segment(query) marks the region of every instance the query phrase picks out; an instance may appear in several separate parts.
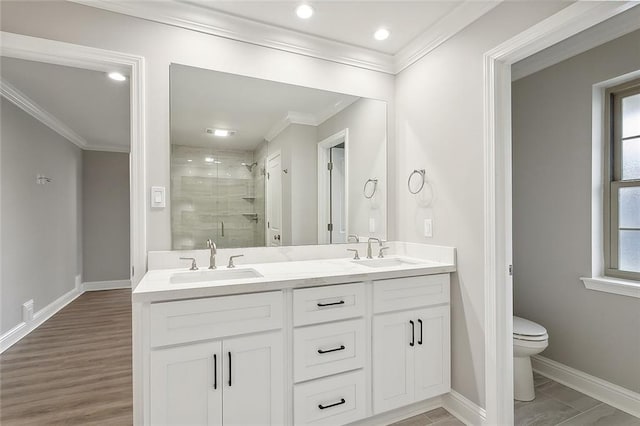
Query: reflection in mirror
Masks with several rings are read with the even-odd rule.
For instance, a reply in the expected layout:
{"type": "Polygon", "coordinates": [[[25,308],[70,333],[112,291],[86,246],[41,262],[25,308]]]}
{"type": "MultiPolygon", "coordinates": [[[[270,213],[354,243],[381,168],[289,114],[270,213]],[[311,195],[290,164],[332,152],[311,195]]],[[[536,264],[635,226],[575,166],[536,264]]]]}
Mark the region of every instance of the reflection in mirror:
{"type": "Polygon", "coordinates": [[[172,247],[177,250],[206,248],[206,240],[210,238],[221,248],[325,244],[364,241],[369,237],[386,238],[386,102],[174,64],[173,63],[170,68],[171,124],[171,207],[172,247]]]}

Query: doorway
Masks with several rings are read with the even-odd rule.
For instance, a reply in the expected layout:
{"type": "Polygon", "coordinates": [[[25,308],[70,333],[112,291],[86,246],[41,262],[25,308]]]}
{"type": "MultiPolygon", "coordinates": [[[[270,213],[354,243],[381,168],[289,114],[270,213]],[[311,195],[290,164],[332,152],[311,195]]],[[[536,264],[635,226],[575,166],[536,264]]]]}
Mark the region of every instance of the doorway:
{"type": "Polygon", "coordinates": [[[282,220],[282,158],[281,151],[279,150],[267,157],[266,162],[267,175],[266,186],[267,186],[266,193],[267,214],[266,227],[266,246],[277,247],[282,246],[283,237],[282,220]]]}
{"type": "Polygon", "coordinates": [[[318,144],[318,244],[346,243],[348,235],[348,147],[349,141],[347,128],[317,143],[318,144]]]}

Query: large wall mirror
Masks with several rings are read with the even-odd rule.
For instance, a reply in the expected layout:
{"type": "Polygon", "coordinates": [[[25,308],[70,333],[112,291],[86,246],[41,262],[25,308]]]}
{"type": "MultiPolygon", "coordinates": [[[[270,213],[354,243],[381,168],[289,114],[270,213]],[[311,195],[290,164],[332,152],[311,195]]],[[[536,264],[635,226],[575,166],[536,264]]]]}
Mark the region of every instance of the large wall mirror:
{"type": "Polygon", "coordinates": [[[172,64],[170,68],[171,160],[171,207],[172,247],[177,250],[206,248],[206,239],[213,239],[219,248],[228,248],[342,243],[370,237],[387,238],[387,180],[386,169],[387,119],[386,102],[180,65],[172,64]]]}

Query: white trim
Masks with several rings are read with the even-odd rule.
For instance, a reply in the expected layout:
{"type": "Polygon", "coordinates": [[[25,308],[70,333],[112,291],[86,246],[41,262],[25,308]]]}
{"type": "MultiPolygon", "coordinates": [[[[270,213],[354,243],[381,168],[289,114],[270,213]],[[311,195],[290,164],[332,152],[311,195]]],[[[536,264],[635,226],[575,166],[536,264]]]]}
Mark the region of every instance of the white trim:
{"type": "Polygon", "coordinates": [[[486,419],[486,411],[459,393],[453,390],[451,390],[449,394],[443,395],[443,407],[461,421],[467,425],[480,425],[484,423],[486,419]]]}
{"type": "Polygon", "coordinates": [[[131,280],[116,280],[114,281],[106,281],[82,282],[82,288],[84,292],[93,291],[97,291],[119,289],[131,289],[131,280]]]}
{"type": "Polygon", "coordinates": [[[425,31],[414,39],[394,56],[394,74],[399,73],[432,51],[485,14],[500,4],[503,0],[486,2],[466,1],[460,4],[451,12],[446,15],[425,31]]]}
{"type": "Polygon", "coordinates": [[[513,66],[512,71],[512,81],[517,80],[559,63],[565,60],[620,37],[640,28],[640,7],[636,7],[623,14],[617,16],[595,28],[591,29],[586,33],[577,35],[558,44],[550,47],[542,52],[524,59],[513,66]]]}
{"type": "Polygon", "coordinates": [[[511,65],[517,62],[635,6],[637,2],[621,1],[617,2],[576,2],[484,54],[484,230],[485,348],[485,387],[487,424],[513,424],[513,380],[512,323],[513,308],[512,293],[512,280],[506,269],[512,260],[511,237],[511,101],[510,97],[511,83],[511,65]]]}
{"type": "Polygon", "coordinates": [[[87,149],[89,143],[60,120],[52,114],[47,111],[38,104],[23,93],[4,78],[0,77],[0,94],[16,106],[42,123],[61,136],[82,149],[87,149]]]}
{"type": "Polygon", "coordinates": [[[146,176],[145,127],[145,60],[142,56],[27,36],[0,31],[0,55],[22,59],[96,70],[121,70],[130,76],[130,108],[131,130],[130,174],[130,224],[131,264],[135,271],[131,279],[134,288],[146,271],[146,259],[147,231],[146,226],[147,208],[146,176]]]}
{"type": "Polygon", "coordinates": [[[83,293],[74,286],[70,291],[64,294],[34,314],[32,321],[26,322],[22,322],[7,332],[0,336],[0,353],[2,353],[16,343],[26,336],[83,293]]]}
{"type": "Polygon", "coordinates": [[[395,75],[411,65],[436,48],[495,7],[504,0],[495,0],[484,2],[469,0],[463,2],[445,15],[410,42],[396,54],[390,54],[272,25],[211,9],[198,4],[173,1],[151,2],[132,2],[124,0],[69,0],[76,3],[200,32],[216,36],[357,67],[395,75]]]}
{"type": "Polygon", "coordinates": [[[608,277],[581,277],[580,279],[584,284],[587,289],[610,293],[630,297],[640,298],[640,282],[631,280],[620,279],[608,277]]]}
{"type": "Polygon", "coordinates": [[[570,367],[539,355],[532,357],[533,370],[544,376],[576,390],[628,413],[636,417],[640,417],[640,394],[570,367]]]}

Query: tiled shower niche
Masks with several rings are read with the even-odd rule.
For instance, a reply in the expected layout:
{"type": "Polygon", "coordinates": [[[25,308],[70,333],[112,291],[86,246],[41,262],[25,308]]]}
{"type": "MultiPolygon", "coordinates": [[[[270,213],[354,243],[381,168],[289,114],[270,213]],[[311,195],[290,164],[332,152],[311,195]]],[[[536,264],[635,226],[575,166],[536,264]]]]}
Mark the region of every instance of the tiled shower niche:
{"type": "Polygon", "coordinates": [[[177,250],[200,249],[206,248],[206,240],[211,238],[219,248],[257,247],[265,245],[264,199],[264,167],[260,164],[254,164],[254,153],[250,151],[235,151],[178,145],[172,145],[171,166],[171,194],[172,249],[177,250]]]}

